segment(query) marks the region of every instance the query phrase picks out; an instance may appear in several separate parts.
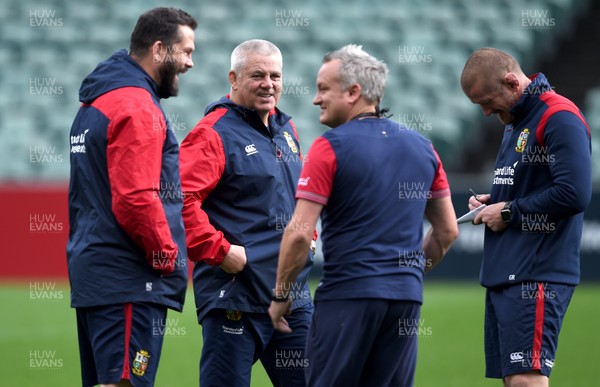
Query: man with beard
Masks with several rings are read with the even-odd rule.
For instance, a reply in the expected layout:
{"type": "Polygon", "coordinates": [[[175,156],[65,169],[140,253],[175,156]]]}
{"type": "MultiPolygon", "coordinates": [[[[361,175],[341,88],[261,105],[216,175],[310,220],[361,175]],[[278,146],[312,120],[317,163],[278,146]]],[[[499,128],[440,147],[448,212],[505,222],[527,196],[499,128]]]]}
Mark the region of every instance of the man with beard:
{"type": "Polygon", "coordinates": [[[187,282],[185,239],[181,210],[183,205],[179,173],[179,154],[178,143],[160,105],[160,99],[178,95],[179,74],[191,69],[196,21],[184,11],[172,8],[156,8],[141,15],[131,35],[130,54],[123,48],[100,64],[84,80],[80,89],[81,106],[70,131],[70,151],[71,173],[69,192],[69,218],[70,228],[67,252],[72,307],[76,308],[83,385],[122,386],[153,386],[161,353],[167,309],[182,310],[187,282]]]}
{"type": "Polygon", "coordinates": [[[461,86],[467,97],[481,108],[485,115],[496,114],[504,126],[503,140],[497,157],[491,194],[472,196],[469,200],[469,209],[487,205],[474,219],[473,224],[485,224],[484,253],[479,281],[486,289],[485,334],[486,378],[504,378],[504,386],[547,386],[554,362],[560,328],[575,287],[580,279],[580,248],[584,211],[591,199],[591,151],[590,130],[582,114],[574,103],[554,92],[545,76],[539,72],[528,78],[512,55],[493,48],[483,48],[474,52],[466,63],[461,76],[461,86]]]}
{"type": "Polygon", "coordinates": [[[274,386],[305,386],[303,353],[312,306],[307,280],[312,261],[312,253],[305,254],[306,263],[301,271],[297,287],[292,289],[295,300],[288,320],[294,331],[291,335],[274,331],[267,311],[272,297],[271,286],[275,280],[278,253],[282,232],[293,213],[295,185],[301,170],[301,155],[295,127],[290,118],[276,107],[282,92],[282,54],[276,46],[264,40],[249,40],[238,45],[232,52],[229,79],[231,90],[229,95],[208,106],[204,117],[181,144],[182,188],[186,198],[183,211],[189,259],[196,262],[194,270],[194,287],[198,318],[201,325],[204,343],[200,363],[200,386],[250,386],[251,366],[260,359],[274,386]]]}

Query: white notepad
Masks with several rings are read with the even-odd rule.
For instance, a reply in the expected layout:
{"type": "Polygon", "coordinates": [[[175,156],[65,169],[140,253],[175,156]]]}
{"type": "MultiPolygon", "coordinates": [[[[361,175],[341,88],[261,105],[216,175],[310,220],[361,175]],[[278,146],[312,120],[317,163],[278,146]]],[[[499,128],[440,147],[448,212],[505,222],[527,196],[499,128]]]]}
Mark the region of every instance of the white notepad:
{"type": "Polygon", "coordinates": [[[457,219],[457,223],[459,224],[463,223],[472,222],[479,212],[484,209],[487,205],[483,204],[482,205],[476,208],[465,214],[457,219]]]}

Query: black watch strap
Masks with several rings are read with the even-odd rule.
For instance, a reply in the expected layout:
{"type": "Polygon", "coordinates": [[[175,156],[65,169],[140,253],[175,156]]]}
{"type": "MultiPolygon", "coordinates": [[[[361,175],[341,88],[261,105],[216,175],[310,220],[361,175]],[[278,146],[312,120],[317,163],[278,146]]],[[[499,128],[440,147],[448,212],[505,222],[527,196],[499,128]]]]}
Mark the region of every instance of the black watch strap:
{"type": "Polygon", "coordinates": [[[506,223],[510,222],[510,220],[512,216],[512,201],[507,201],[509,202],[506,202],[502,210],[501,211],[502,220],[506,223]]]}
{"type": "Polygon", "coordinates": [[[287,302],[289,299],[289,292],[285,292],[285,295],[278,295],[275,290],[274,288],[272,292],[272,296],[271,300],[275,302],[287,302]]]}

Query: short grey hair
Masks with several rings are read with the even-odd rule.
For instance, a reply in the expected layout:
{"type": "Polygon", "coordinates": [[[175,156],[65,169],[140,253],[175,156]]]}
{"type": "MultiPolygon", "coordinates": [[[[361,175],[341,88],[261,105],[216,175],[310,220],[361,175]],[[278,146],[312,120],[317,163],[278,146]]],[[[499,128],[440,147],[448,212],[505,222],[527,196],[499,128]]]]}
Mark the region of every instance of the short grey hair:
{"type": "Polygon", "coordinates": [[[268,41],[260,39],[251,39],[253,40],[248,40],[241,43],[232,51],[231,58],[231,70],[238,74],[245,66],[247,55],[251,53],[267,56],[278,56],[282,62],[282,55],[278,47],[272,43],[268,41]]]}
{"type": "Polygon", "coordinates": [[[461,86],[464,92],[469,92],[476,82],[480,79],[484,81],[485,90],[494,91],[501,87],[504,81],[504,75],[510,72],[519,74],[523,74],[521,67],[515,58],[508,53],[494,48],[484,47],[473,52],[465,64],[461,76],[461,86]]]}
{"type": "Polygon", "coordinates": [[[387,65],[382,61],[377,59],[363,50],[361,45],[350,44],[330,53],[326,54],[323,59],[323,64],[336,59],[340,60],[341,64],[339,73],[341,90],[346,90],[354,84],[359,84],[361,88],[361,94],[368,102],[379,104],[384,94],[387,78],[389,71],[387,65]]]}

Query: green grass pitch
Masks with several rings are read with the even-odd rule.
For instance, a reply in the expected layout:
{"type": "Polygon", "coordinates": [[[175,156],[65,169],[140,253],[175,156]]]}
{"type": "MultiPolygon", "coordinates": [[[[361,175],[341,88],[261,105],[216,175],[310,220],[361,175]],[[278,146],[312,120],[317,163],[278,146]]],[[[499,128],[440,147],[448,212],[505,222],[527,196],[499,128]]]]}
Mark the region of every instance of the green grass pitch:
{"type": "MultiPolygon", "coordinates": [[[[30,283],[0,285],[0,308],[2,312],[0,336],[0,374],[3,386],[80,386],[80,373],[74,309],[69,308],[69,285],[51,282],[35,281],[33,294],[30,283]]],[[[425,302],[422,308],[418,363],[415,386],[420,387],[502,386],[501,381],[484,379],[483,336],[483,319],[484,289],[473,283],[426,283],[425,302]]],[[[551,381],[551,386],[598,386],[594,366],[600,358],[598,351],[600,340],[597,327],[600,316],[598,305],[600,286],[587,284],[577,288],[565,319],[551,381]]],[[[164,346],[156,383],[160,387],[185,387],[198,385],[198,363],[201,346],[201,327],[196,323],[193,294],[189,291],[183,314],[169,312],[164,346]]],[[[271,386],[261,364],[256,363],[252,377],[252,386],[271,386]]]]}

